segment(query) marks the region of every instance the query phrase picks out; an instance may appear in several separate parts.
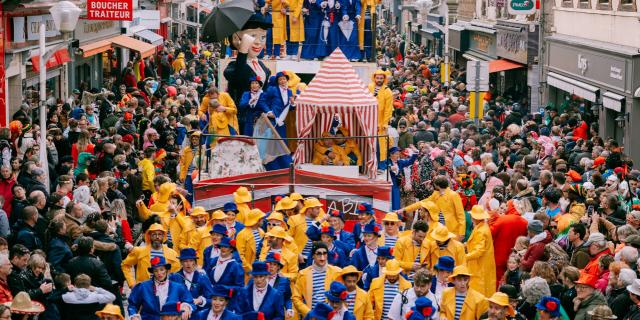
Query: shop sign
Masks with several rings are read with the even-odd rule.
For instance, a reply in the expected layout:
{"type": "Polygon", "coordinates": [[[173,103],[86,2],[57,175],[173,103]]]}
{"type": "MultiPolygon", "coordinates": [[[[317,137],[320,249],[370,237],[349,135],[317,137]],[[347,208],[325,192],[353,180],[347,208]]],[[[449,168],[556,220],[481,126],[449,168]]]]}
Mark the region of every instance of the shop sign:
{"type": "Polygon", "coordinates": [[[525,64],[527,64],[528,42],[527,44],[528,38],[526,31],[522,32],[518,32],[502,29],[498,29],[496,40],[497,44],[497,55],[504,58],[525,64]]]}
{"type": "Polygon", "coordinates": [[[623,80],[623,70],[620,68],[615,66],[611,66],[609,76],[614,79],[621,80],[623,80]]]}
{"type": "Polygon", "coordinates": [[[470,36],[469,48],[480,52],[490,56],[496,56],[496,43],[495,38],[493,35],[477,32],[473,32],[470,36]]]}
{"type": "Polygon", "coordinates": [[[131,33],[146,29],[153,30],[158,30],[160,27],[160,10],[135,10],[133,14],[133,19],[129,22],[124,22],[124,27],[128,29],[128,33],[131,33]]]}
{"type": "Polygon", "coordinates": [[[509,0],[508,11],[509,14],[518,15],[527,15],[535,13],[536,9],[534,0],[509,0]]]}
{"type": "Polygon", "coordinates": [[[87,5],[87,20],[108,20],[131,21],[133,16],[133,9],[132,0],[88,0],[87,5]]]}
{"type": "Polygon", "coordinates": [[[634,90],[631,86],[630,82],[625,81],[627,66],[629,64],[627,59],[611,54],[593,51],[583,48],[578,48],[571,45],[561,44],[554,42],[550,42],[548,54],[547,53],[549,68],[553,71],[560,71],[569,76],[574,75],[578,79],[582,78],[593,83],[600,83],[605,84],[611,88],[623,92],[634,90]]]}
{"type": "Polygon", "coordinates": [[[45,21],[46,30],[45,35],[47,37],[54,37],[59,35],[59,33],[56,29],[53,19],[51,15],[36,15],[38,16],[17,17],[13,17],[13,43],[22,43],[26,41],[36,41],[39,39],[40,25],[42,21],[45,21]]]}
{"type": "Polygon", "coordinates": [[[102,39],[111,36],[120,34],[120,23],[115,21],[110,20],[100,21],[84,20],[80,20],[75,30],[74,37],[82,42],[90,42],[102,39]]]}

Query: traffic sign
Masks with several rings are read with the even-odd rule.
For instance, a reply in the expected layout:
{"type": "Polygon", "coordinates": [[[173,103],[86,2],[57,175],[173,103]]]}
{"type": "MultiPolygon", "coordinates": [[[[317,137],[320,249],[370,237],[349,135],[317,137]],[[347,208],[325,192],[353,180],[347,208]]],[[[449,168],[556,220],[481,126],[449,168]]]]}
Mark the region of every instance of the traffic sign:
{"type": "Polygon", "coordinates": [[[489,91],[489,63],[485,61],[468,61],[467,64],[467,87],[466,85],[468,91],[489,91]]]}

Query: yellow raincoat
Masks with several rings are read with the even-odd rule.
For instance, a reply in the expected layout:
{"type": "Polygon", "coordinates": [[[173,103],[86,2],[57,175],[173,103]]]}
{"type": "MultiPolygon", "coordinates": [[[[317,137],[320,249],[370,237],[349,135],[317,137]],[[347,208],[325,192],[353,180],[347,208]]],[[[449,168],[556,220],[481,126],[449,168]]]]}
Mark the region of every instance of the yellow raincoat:
{"type": "Polygon", "coordinates": [[[177,58],[173,61],[172,66],[174,70],[174,72],[178,72],[183,69],[186,69],[185,56],[182,52],[178,54],[177,58]]]}
{"type": "MultiPolygon", "coordinates": [[[[314,145],[314,147],[312,163],[316,165],[338,165],[337,162],[342,162],[342,165],[348,165],[350,161],[344,149],[338,145],[334,145],[330,147],[326,146],[324,140],[318,140],[314,145]],[[326,154],[329,150],[334,153],[335,157],[332,161],[326,154]]],[[[323,137],[328,134],[324,133],[323,137]]]]}
{"type": "MultiPolygon", "coordinates": [[[[286,24],[286,14],[283,14],[282,11],[286,11],[289,6],[289,2],[285,0],[267,0],[265,5],[271,5],[272,20],[273,26],[272,30],[273,44],[276,45],[283,45],[287,39],[286,24]]],[[[278,56],[281,54],[278,52],[274,52],[274,56],[278,56]]]]}
{"type": "Polygon", "coordinates": [[[465,235],[466,220],[461,198],[459,194],[453,191],[449,188],[447,188],[442,196],[437,190],[429,197],[426,199],[434,202],[443,214],[445,220],[445,224],[449,231],[459,236],[465,235]]]}
{"type": "Polygon", "coordinates": [[[161,185],[157,194],[155,202],[148,208],[142,206],[138,207],[139,216],[147,218],[152,214],[156,214],[161,218],[163,226],[170,232],[174,250],[178,252],[182,249],[181,245],[184,242],[182,238],[186,233],[182,231],[190,230],[192,221],[183,214],[179,213],[174,217],[171,217],[171,212],[168,211],[169,200],[172,194],[174,194],[176,190],[176,185],[172,183],[165,183],[161,185]]]}
{"type": "MultiPolygon", "coordinates": [[[[166,239],[166,232],[162,226],[158,224],[153,224],[147,231],[145,234],[145,242],[149,245],[143,246],[138,246],[133,248],[122,262],[121,265],[125,278],[129,287],[132,288],[136,283],[148,280],[150,279],[150,275],[147,269],[151,266],[150,262],[151,256],[151,248],[149,234],[152,231],[156,231],[160,230],[165,231],[165,241],[166,239]]],[[[171,264],[171,268],[170,272],[175,272],[179,271],[181,267],[179,262],[177,252],[165,245],[163,245],[163,255],[167,263],[171,264]]]]}
{"type": "MultiPolygon", "coordinates": [[[[376,70],[372,75],[372,81],[369,85],[368,88],[371,94],[375,96],[378,102],[378,135],[387,135],[387,129],[393,113],[393,96],[391,91],[387,85],[389,78],[391,75],[389,71],[376,70]],[[375,93],[375,79],[376,75],[385,75],[385,80],[382,86],[378,91],[377,96],[375,93]]],[[[380,160],[383,161],[387,159],[387,138],[383,137],[378,138],[379,144],[379,148],[380,160]]],[[[391,144],[392,139],[388,140],[391,144]]],[[[365,19],[361,19],[362,22],[365,19]]]]}
{"type": "Polygon", "coordinates": [[[352,157],[356,159],[356,165],[361,166],[362,164],[362,156],[358,145],[354,139],[349,139],[350,133],[348,129],[344,127],[340,127],[338,130],[346,139],[344,144],[340,145],[344,150],[346,155],[351,159],[352,157]]]}
{"type": "MultiPolygon", "coordinates": [[[[313,286],[313,265],[302,270],[299,275],[294,284],[292,282],[292,295],[291,299],[294,307],[299,314],[304,317],[310,312],[312,304],[313,286]]],[[[340,268],[332,265],[327,265],[324,289],[325,291],[329,290],[330,284],[340,276],[341,270],[340,268]]]]}
{"type": "Polygon", "coordinates": [[[140,170],[142,179],[142,190],[147,190],[153,192],[155,191],[155,186],[153,181],[155,178],[155,168],[152,160],[147,158],[139,161],[138,166],[140,170]]]}
{"type": "MultiPolygon", "coordinates": [[[[289,31],[289,35],[288,40],[291,42],[304,42],[305,39],[303,15],[302,14],[303,0],[290,0],[289,31]],[[294,17],[296,21],[294,23],[294,17]]],[[[295,88],[291,89],[295,91],[295,88]]]]}
{"type": "MultiPolygon", "coordinates": [[[[405,273],[409,274],[412,270],[414,262],[416,261],[416,257],[421,253],[421,246],[415,246],[411,235],[407,235],[409,236],[400,237],[397,241],[394,248],[393,254],[398,262],[399,262],[405,273]]],[[[422,255],[419,259],[422,260],[422,255]]]]}
{"type": "MultiPolygon", "coordinates": [[[[299,271],[298,258],[298,254],[295,253],[294,250],[288,248],[288,246],[294,247],[296,245],[292,243],[288,243],[285,241],[282,248],[281,253],[281,258],[280,260],[283,265],[281,269],[281,273],[285,276],[291,279],[295,279],[299,271]]],[[[259,257],[259,261],[265,261],[266,257],[270,250],[270,246],[264,241],[259,257]]]]}
{"type": "MultiPolygon", "coordinates": [[[[373,25],[365,26],[365,13],[366,13],[368,9],[370,13],[375,13],[377,5],[383,2],[380,0],[361,0],[361,12],[360,14],[361,18],[358,22],[358,34],[359,46],[360,50],[364,50],[364,39],[365,27],[369,30],[375,29],[374,19],[371,20],[372,24],[373,25]]],[[[375,48],[375,45],[372,43],[371,45],[375,48]]],[[[375,42],[375,39],[371,40],[375,42]]]]}
{"type": "MultiPolygon", "coordinates": [[[[257,256],[257,244],[254,239],[251,228],[247,227],[242,230],[237,234],[236,239],[236,243],[237,249],[242,261],[243,268],[245,272],[245,281],[247,281],[249,277],[249,273],[252,269],[252,263],[256,260],[257,256]]],[[[264,238],[264,232],[262,229],[258,229],[260,234],[260,238],[264,238]]]]}
{"type": "Polygon", "coordinates": [[[466,256],[465,249],[464,245],[456,239],[450,239],[447,246],[444,250],[440,250],[435,240],[425,239],[423,242],[421,249],[421,263],[427,265],[430,270],[433,270],[433,268],[437,263],[438,259],[442,256],[451,256],[454,260],[456,265],[460,265],[465,264],[466,260],[466,256]]]}
{"type": "Polygon", "coordinates": [[[473,289],[486,296],[491,296],[496,290],[496,268],[492,235],[489,227],[486,222],[482,222],[475,227],[466,244],[467,253],[465,258],[467,267],[473,274],[470,281],[470,287],[473,289]]]}
{"type": "MultiPolygon", "coordinates": [[[[480,319],[481,315],[488,310],[489,305],[488,302],[482,294],[469,287],[460,315],[459,320],[475,320],[480,319]]],[[[455,295],[455,288],[451,287],[444,290],[442,295],[442,299],[440,303],[440,319],[445,320],[454,320],[456,304],[455,295]]]]}
{"type": "MultiPolygon", "coordinates": [[[[386,278],[385,274],[381,276],[372,280],[369,291],[369,297],[372,303],[373,308],[374,312],[374,319],[382,319],[383,306],[384,296],[384,285],[386,278]]],[[[399,282],[399,291],[402,292],[412,287],[412,284],[407,280],[400,276],[398,280],[399,282]]]]}

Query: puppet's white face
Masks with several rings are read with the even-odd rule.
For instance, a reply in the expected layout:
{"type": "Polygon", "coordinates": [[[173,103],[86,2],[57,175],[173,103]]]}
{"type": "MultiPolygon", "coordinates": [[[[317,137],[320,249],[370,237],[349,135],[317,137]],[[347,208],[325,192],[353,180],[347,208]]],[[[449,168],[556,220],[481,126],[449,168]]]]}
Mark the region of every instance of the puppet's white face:
{"type": "MultiPolygon", "coordinates": [[[[239,31],[235,34],[238,36],[233,39],[243,39],[243,35],[247,34],[253,37],[253,42],[250,47],[248,53],[248,59],[254,59],[261,53],[264,48],[266,43],[266,39],[267,31],[263,29],[257,28],[252,29],[248,29],[239,31]]],[[[240,40],[238,40],[238,43],[234,43],[235,48],[240,48],[240,40]]]]}

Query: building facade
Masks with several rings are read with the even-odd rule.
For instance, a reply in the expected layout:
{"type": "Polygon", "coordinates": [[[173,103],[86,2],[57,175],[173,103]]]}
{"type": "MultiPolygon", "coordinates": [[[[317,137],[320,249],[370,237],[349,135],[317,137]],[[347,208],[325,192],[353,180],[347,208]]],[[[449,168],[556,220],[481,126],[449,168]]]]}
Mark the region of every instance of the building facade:
{"type": "Polygon", "coordinates": [[[553,15],[554,33],[546,38],[544,78],[549,102],[559,105],[568,99],[579,103],[581,109],[591,113],[599,119],[599,134],[605,138],[612,137],[625,147],[625,152],[637,163],[640,159],[640,148],[633,148],[631,144],[632,137],[640,135],[640,15],[638,8],[640,1],[636,0],[556,0],[553,5],[553,15]]]}

